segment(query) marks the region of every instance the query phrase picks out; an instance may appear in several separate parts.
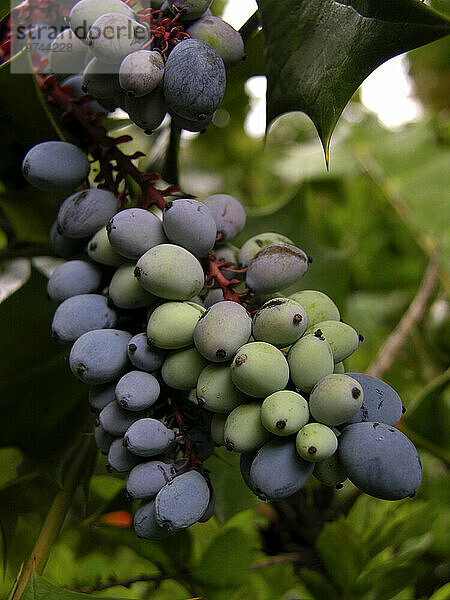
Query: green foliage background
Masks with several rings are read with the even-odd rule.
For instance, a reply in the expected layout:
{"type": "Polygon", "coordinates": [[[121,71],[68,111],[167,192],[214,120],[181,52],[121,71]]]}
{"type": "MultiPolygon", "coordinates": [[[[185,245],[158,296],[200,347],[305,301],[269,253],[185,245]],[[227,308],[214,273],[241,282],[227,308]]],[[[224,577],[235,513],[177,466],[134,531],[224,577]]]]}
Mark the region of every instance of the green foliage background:
{"type": "MultiPolygon", "coordinates": [[[[181,188],[202,198],[214,192],[229,192],[245,203],[249,214],[248,225],[236,245],[257,232],[276,230],[290,237],[315,258],[301,286],[325,291],[340,305],[343,319],[365,334],[365,342],[346,363],[347,370],[365,371],[412,301],[432,254],[439,253],[440,269],[435,291],[421,319],[383,378],[397,388],[407,409],[405,423],[420,449],[425,479],[415,499],[392,503],[359,495],[349,482],[338,493],[311,482],[290,500],[263,506],[241,482],[237,457],[220,449],[206,462],[217,494],[216,517],[162,543],[139,541],[129,529],[105,524],[103,515],[133,509],[124,494],[124,478],[105,475],[103,456],[86,462],[82,488],[78,489],[59,538],[53,546],[43,580],[33,576],[23,597],[28,599],[65,600],[85,598],[62,589],[90,592],[92,597],[173,600],[201,597],[213,600],[249,598],[256,600],[444,600],[450,598],[449,573],[448,513],[449,489],[445,480],[449,460],[450,342],[449,274],[450,258],[449,79],[449,37],[409,53],[410,68],[425,111],[423,118],[397,131],[388,131],[361,104],[355,89],[371,69],[390,56],[410,47],[405,39],[392,49],[387,42],[350,79],[347,71],[336,72],[331,83],[312,76],[309,93],[297,85],[286,104],[281,103],[291,80],[276,77],[276,56],[283,66],[302,44],[324,43],[322,39],[305,42],[299,33],[304,3],[260,1],[265,38],[258,32],[247,39],[248,60],[231,71],[219,118],[206,135],[182,137],[179,159],[181,188]],[[273,120],[265,140],[248,137],[243,128],[251,104],[243,86],[249,77],[266,73],[269,79],[269,117],[273,120]],[[279,114],[294,107],[310,114],[326,148],[340,112],[352,97],[334,133],[328,173],[314,126],[303,113],[279,114]],[[293,32],[281,50],[278,42],[287,23],[293,32]],[[120,586],[113,583],[144,576],[156,579],[120,586]],[[330,110],[329,87],[342,99],[330,110]],[[307,101],[319,85],[320,105],[307,101]]],[[[80,442],[90,437],[94,420],[87,410],[87,391],[71,377],[66,365],[68,349],[50,341],[49,326],[54,308],[45,298],[45,278],[35,267],[22,287],[0,304],[0,329],[4,346],[0,368],[0,514],[4,576],[0,581],[0,596],[6,598],[23,561],[29,556],[42,524],[80,442]]],[[[20,177],[20,158],[32,144],[58,136],[30,76],[12,76],[4,68],[0,72],[0,130],[3,148],[0,169],[0,254],[4,276],[10,258],[42,253],[61,197],[31,190],[20,177]]],[[[128,122],[108,120],[110,135],[133,135],[125,151],[144,150],[141,169],[164,172],[169,181],[175,176],[174,164],[165,162],[168,139],[167,128],[148,138],[128,122]]],[[[411,10],[420,30],[408,34],[416,46],[435,37],[436,17],[413,0],[380,3],[372,25],[381,37],[388,30],[398,42],[393,16],[411,10]]],[[[338,10],[358,8],[366,3],[341,2],[338,10]]],[[[342,42],[345,31],[334,31],[335,43],[342,42]]],[[[219,14],[225,3],[216,0],[212,8],[219,14]]],[[[446,3],[440,0],[433,5],[445,12],[446,3]]]]}

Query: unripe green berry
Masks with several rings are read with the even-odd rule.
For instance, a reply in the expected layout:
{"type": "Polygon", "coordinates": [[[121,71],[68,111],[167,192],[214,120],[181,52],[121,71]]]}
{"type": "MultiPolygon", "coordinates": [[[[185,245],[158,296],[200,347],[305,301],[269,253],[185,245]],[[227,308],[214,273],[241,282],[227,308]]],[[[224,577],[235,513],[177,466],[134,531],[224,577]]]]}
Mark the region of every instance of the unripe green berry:
{"type": "Polygon", "coordinates": [[[203,407],[208,410],[219,413],[228,413],[245,401],[245,397],[240,390],[233,385],[230,368],[227,366],[208,364],[202,371],[199,377],[197,385],[197,393],[198,403],[203,407]]]}
{"type": "Polygon", "coordinates": [[[336,452],[338,443],[337,438],[332,429],[320,423],[309,423],[302,428],[298,433],[296,439],[296,445],[297,451],[302,458],[307,461],[316,462],[322,461],[331,457],[336,452]]]}
{"type": "Polygon", "coordinates": [[[261,446],[271,437],[270,433],[264,428],[261,422],[261,405],[258,401],[253,403],[243,404],[234,409],[228,416],[225,423],[224,436],[225,442],[227,449],[239,452],[246,452],[258,449],[261,446]]]}
{"type": "Polygon", "coordinates": [[[358,347],[360,339],[358,333],[348,324],[333,320],[328,320],[317,323],[313,327],[309,327],[305,334],[314,334],[323,336],[330,345],[333,353],[334,362],[337,363],[342,361],[352,354],[358,347]]]}
{"type": "Polygon", "coordinates": [[[363,390],[358,381],[344,374],[330,374],[322,379],[316,384],[311,393],[309,403],[310,412],[315,420],[330,426],[337,425],[344,423],[356,414],[359,410],[363,402],[363,390]]]}
{"type": "Polygon", "coordinates": [[[265,428],[272,433],[279,436],[287,436],[298,432],[309,420],[309,410],[307,401],[298,393],[288,390],[282,390],[272,394],[265,399],[261,407],[261,421],[265,428]]]}
{"type": "Polygon", "coordinates": [[[260,398],[264,398],[274,392],[285,388],[289,378],[289,368],[285,358],[281,351],[274,346],[265,342],[251,342],[240,347],[231,365],[231,375],[234,385],[244,393],[250,396],[260,398]]]}
{"type": "Polygon", "coordinates": [[[322,336],[306,335],[298,340],[289,350],[287,358],[289,365],[291,378],[297,388],[306,392],[310,392],[316,383],[325,376],[332,373],[334,368],[333,356],[331,348],[327,341],[322,336]]]}
{"type": "Polygon", "coordinates": [[[292,344],[303,335],[307,327],[307,317],[303,307],[295,301],[285,298],[275,298],[265,303],[254,316],[252,326],[252,332],[255,339],[261,341],[265,341],[279,347],[285,347],[292,344]]]}
{"type": "Polygon", "coordinates": [[[151,343],[160,348],[169,349],[177,349],[192,345],[195,326],[200,318],[206,312],[203,307],[193,302],[165,302],[156,308],[152,313],[149,319],[147,327],[147,335],[151,343]]]}
{"type": "Polygon", "coordinates": [[[225,436],[224,438],[225,425],[228,415],[226,414],[222,414],[216,413],[213,417],[211,423],[211,437],[214,442],[219,446],[225,446],[225,436]]]}
{"type": "Polygon", "coordinates": [[[182,390],[190,390],[196,387],[198,378],[203,368],[207,365],[207,361],[201,356],[195,348],[188,348],[186,349],[176,350],[169,353],[164,362],[161,369],[161,374],[164,381],[169,387],[182,390]]]}
{"type": "Polygon", "coordinates": [[[325,293],[315,290],[302,290],[290,295],[289,297],[300,304],[306,312],[308,320],[308,327],[310,328],[321,321],[333,320],[340,321],[340,314],[339,310],[333,301],[325,293]]]}

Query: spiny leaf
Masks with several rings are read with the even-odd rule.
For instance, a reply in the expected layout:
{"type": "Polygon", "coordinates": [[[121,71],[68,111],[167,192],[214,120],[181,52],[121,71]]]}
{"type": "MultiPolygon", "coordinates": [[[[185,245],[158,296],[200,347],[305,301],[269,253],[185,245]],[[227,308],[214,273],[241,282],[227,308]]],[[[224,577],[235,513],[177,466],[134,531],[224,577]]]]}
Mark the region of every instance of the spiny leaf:
{"type": "Polygon", "coordinates": [[[284,0],[258,0],[263,27],[268,88],[267,95],[268,100],[267,123],[285,112],[297,110],[305,112],[313,121],[320,137],[328,164],[329,146],[332,133],[345,106],[364,79],[381,64],[392,57],[441,38],[450,32],[450,21],[416,0],[284,0]]]}

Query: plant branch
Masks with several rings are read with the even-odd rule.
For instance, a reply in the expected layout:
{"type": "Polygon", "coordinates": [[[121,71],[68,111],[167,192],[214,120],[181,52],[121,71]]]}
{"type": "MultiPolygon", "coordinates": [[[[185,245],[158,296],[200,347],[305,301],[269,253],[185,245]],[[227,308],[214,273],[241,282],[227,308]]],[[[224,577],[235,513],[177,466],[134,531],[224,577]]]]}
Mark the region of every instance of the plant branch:
{"type": "Polygon", "coordinates": [[[295,563],[300,561],[302,557],[302,554],[298,552],[289,553],[281,554],[262,560],[254,562],[251,566],[251,570],[258,570],[266,568],[274,565],[283,564],[290,564],[295,563]]]}
{"type": "Polygon", "coordinates": [[[436,251],[431,257],[420,287],[409,307],[394,330],[381,347],[375,359],[367,369],[367,373],[377,377],[382,377],[385,372],[391,367],[401,349],[405,343],[412,330],[423,318],[427,304],[432,294],[435,287],[438,275],[439,265],[438,253],[436,251]]]}
{"type": "Polygon", "coordinates": [[[97,179],[100,183],[98,187],[105,187],[114,193],[121,195],[118,188],[126,176],[131,177],[141,188],[142,196],[140,204],[144,209],[154,203],[162,209],[165,205],[164,195],[171,195],[175,192],[175,188],[170,188],[170,194],[165,190],[157,190],[153,184],[160,179],[157,174],[142,173],[132,161],[143,154],[127,156],[118,148],[118,144],[130,141],[131,137],[113,138],[108,135],[106,130],[101,124],[101,118],[96,114],[85,109],[79,102],[72,97],[69,90],[58,85],[56,78],[52,76],[45,77],[39,74],[35,74],[38,84],[47,101],[58,106],[62,112],[65,120],[72,119],[83,129],[88,138],[91,152],[95,160],[99,160],[101,169],[97,179]],[[115,163],[114,167],[111,162],[115,163]]]}
{"type": "Polygon", "coordinates": [[[121,586],[129,589],[134,583],[145,582],[151,582],[157,584],[167,580],[181,580],[182,576],[175,573],[173,574],[162,574],[147,576],[148,575],[143,575],[132,578],[121,580],[116,579],[115,577],[111,577],[105,582],[101,581],[91,586],[86,586],[75,589],[74,591],[78,593],[83,593],[90,594],[94,592],[101,591],[108,589],[114,586],[121,586]]]}
{"type": "Polygon", "coordinates": [[[20,600],[34,571],[41,576],[49,557],[51,549],[58,536],[67,514],[71,506],[73,497],[82,479],[86,464],[91,453],[96,450],[93,437],[83,437],[80,447],[66,473],[61,490],[57,494],[50,508],[32,552],[18,579],[15,590],[12,596],[12,600],[20,600]]]}
{"type": "MultiPolygon", "coordinates": [[[[132,578],[121,580],[111,576],[106,582],[100,581],[94,585],[81,587],[74,590],[75,592],[88,594],[99,591],[105,590],[114,586],[121,586],[129,589],[134,583],[145,582],[151,582],[157,584],[167,580],[175,580],[182,581],[185,576],[176,573],[170,574],[161,574],[156,575],[143,575],[132,578]]],[[[297,552],[281,554],[266,559],[254,562],[251,567],[252,570],[260,570],[274,565],[283,564],[290,564],[298,562],[301,558],[301,554],[297,552]]]]}
{"type": "MultiPolygon", "coordinates": [[[[240,280],[235,278],[229,280],[223,275],[222,270],[236,265],[231,262],[216,262],[216,253],[213,249],[208,255],[207,266],[207,276],[206,280],[207,284],[206,288],[212,288],[215,283],[222,289],[225,300],[241,303],[242,297],[248,295],[248,290],[246,289],[241,292],[236,292],[234,286],[240,283],[240,280]]],[[[226,269],[241,275],[246,269],[226,269]]]]}

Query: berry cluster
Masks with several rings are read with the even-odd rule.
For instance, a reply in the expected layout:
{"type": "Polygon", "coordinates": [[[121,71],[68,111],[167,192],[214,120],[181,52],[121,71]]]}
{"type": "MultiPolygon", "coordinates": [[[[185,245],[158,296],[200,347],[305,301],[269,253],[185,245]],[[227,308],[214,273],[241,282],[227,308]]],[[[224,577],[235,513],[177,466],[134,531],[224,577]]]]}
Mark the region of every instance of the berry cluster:
{"type": "MultiPolygon", "coordinates": [[[[55,75],[63,88],[70,88],[74,97],[80,99],[87,95],[93,98],[84,105],[95,113],[104,115],[119,107],[127,112],[130,118],[137,126],[150,133],[160,125],[168,112],[178,127],[195,132],[204,131],[211,122],[217,107],[224,95],[226,83],[226,69],[236,64],[244,58],[244,45],[240,34],[229,24],[212,14],[209,8],[212,0],[172,0],[163,3],[161,7],[136,10],[121,0],[81,0],[72,5],[61,32],[54,24],[32,22],[26,25],[29,42],[22,32],[24,25],[16,27],[15,47],[18,51],[23,43],[28,43],[37,71],[55,75]]],[[[56,18],[54,10],[49,16],[56,18]]],[[[42,17],[47,13],[39,12],[42,17]]]]}
{"type": "MultiPolygon", "coordinates": [[[[71,195],[62,203],[50,237],[55,254],[66,259],[48,279],[48,297],[58,303],[51,328],[55,338],[72,346],[68,363],[74,376],[89,386],[89,403],[99,417],[94,436],[112,471],[128,472],[127,491],[132,499],[143,500],[134,517],[135,532],[146,539],[161,539],[196,522],[209,519],[214,512],[214,492],[203,462],[214,452],[214,443],[241,454],[241,474],[252,491],[264,500],[286,498],[301,488],[312,474],[325,485],[339,486],[347,478],[369,495],[392,500],[413,496],[422,478],[418,453],[407,437],[394,427],[402,416],[402,402],[392,387],[369,375],[345,372],[343,361],[356,350],[362,338],[351,326],[341,321],[339,309],[327,295],[317,290],[301,290],[285,297],[284,290],[297,284],[308,268],[311,259],[288,238],[270,231],[250,238],[239,249],[230,243],[245,228],[245,208],[234,198],[225,194],[212,195],[203,202],[188,198],[174,198],[162,208],[119,208],[119,199],[110,191],[91,187],[71,195]]],[[[89,173],[88,157],[71,143],[47,141],[32,148],[25,158],[22,171],[30,183],[43,190],[68,190],[81,184],[89,173]]]]}

